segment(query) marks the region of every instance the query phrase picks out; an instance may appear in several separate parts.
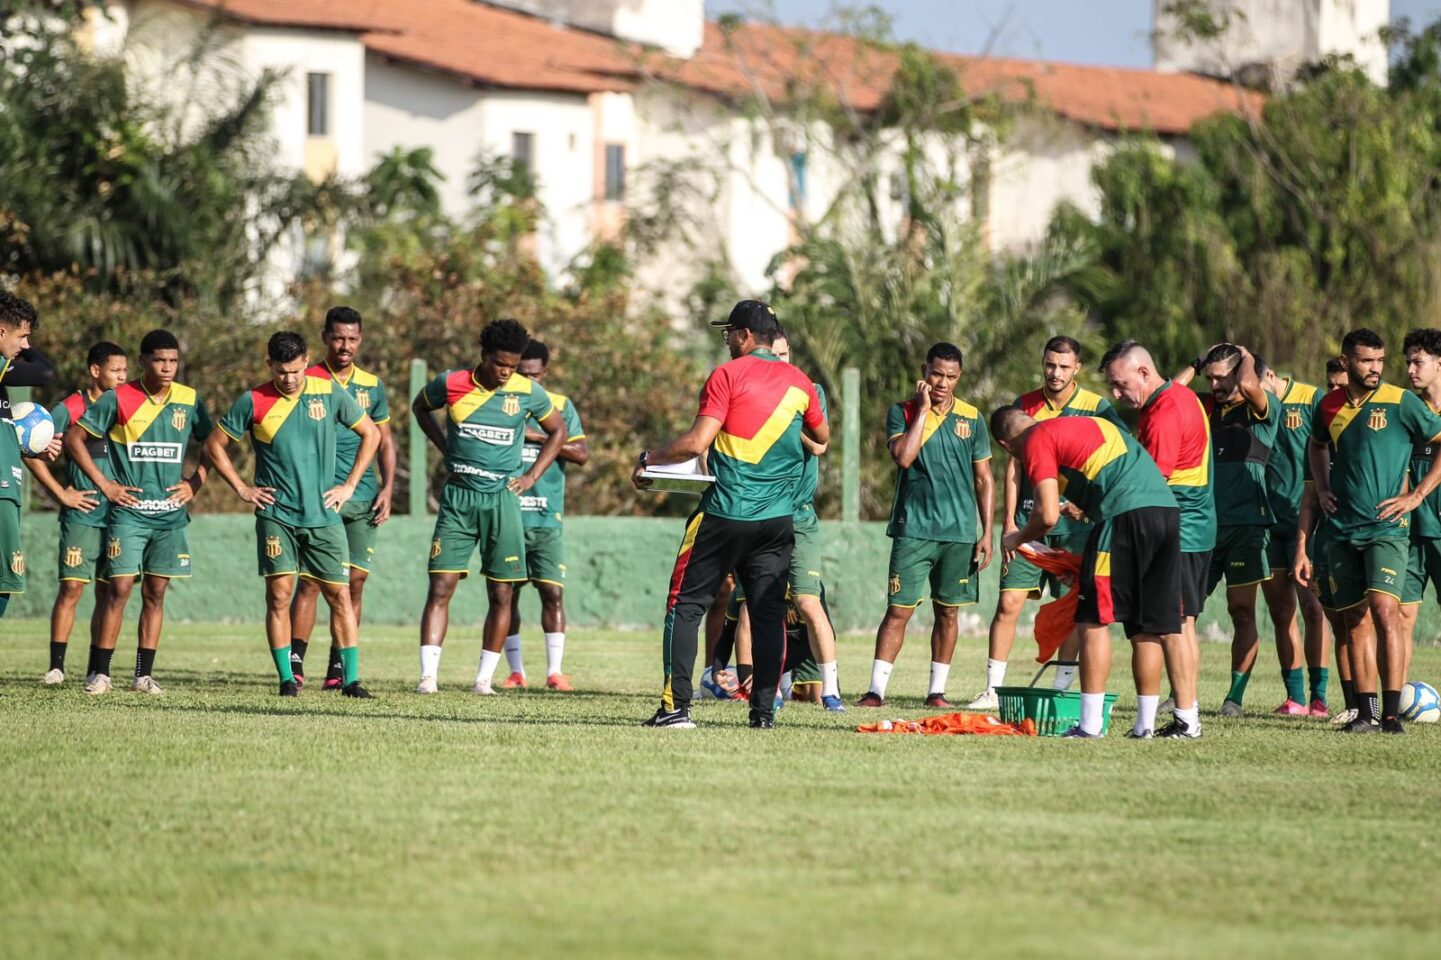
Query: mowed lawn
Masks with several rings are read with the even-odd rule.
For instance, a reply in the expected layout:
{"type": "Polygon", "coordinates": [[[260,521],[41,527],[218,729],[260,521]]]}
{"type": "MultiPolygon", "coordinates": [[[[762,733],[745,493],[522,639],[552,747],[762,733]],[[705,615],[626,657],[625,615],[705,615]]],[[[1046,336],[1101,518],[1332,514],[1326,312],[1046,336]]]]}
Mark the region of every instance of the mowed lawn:
{"type": "MultiPolygon", "coordinates": [[[[379,700],[355,703],[310,687],[298,701],[279,701],[259,627],[179,625],[168,632],[156,673],[170,695],[83,697],[76,676],[62,689],[43,689],[45,625],[6,620],[0,631],[0,955],[8,957],[759,957],[1202,957],[1435,956],[1441,934],[1441,728],[1412,726],[1406,738],[1339,736],[1326,723],[1265,716],[1283,696],[1269,650],[1247,697],[1260,714],[1224,723],[1215,716],[1229,668],[1224,645],[1203,648],[1205,739],[1197,743],[1123,741],[1132,702],[1125,644],[1117,643],[1118,724],[1104,743],[1004,738],[858,736],[852,726],[879,716],[788,704],[773,733],[746,730],[744,706],[711,702],[697,707],[698,731],[645,731],[635,724],[655,708],[658,640],[644,633],[573,630],[567,667],[581,690],[570,696],[534,691],[481,699],[468,694],[479,646],[475,627],[457,628],[444,661],[441,696],[416,697],[414,629],[368,628],[361,669],[379,700]]],[[[890,716],[918,716],[928,659],[916,634],[895,673],[890,716]]],[[[848,702],[865,687],[870,640],[843,640],[842,681],[848,702]]],[[[985,643],[972,638],[958,654],[951,693],[974,693],[985,643]]],[[[1418,649],[1414,674],[1441,679],[1441,649],[1418,649]]],[[[528,638],[532,677],[543,671],[540,637],[528,638]]],[[[115,662],[126,673],[132,648],[128,635],[115,662]]],[[[83,669],[85,650],[77,645],[69,666],[83,669]]]]}

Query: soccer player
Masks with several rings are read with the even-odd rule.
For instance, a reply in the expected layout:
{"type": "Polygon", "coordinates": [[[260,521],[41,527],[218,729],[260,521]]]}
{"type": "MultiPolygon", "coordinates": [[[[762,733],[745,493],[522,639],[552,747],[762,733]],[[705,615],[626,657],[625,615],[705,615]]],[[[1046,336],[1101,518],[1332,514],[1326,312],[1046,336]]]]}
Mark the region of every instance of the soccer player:
{"type": "MultiPolygon", "coordinates": [[[[520,498],[525,541],[527,580],[534,584],[541,601],[541,619],[546,651],[548,689],[566,692],[574,690],[568,677],[562,672],[566,622],[563,600],[565,574],[563,527],[566,464],[583,465],[589,460],[588,442],[578,412],[571,398],[546,389],[545,394],[563,420],[565,441],[551,466],[543,473],[534,487],[520,498]]],[[[521,648],[519,594],[526,580],[516,584],[511,596],[510,619],[504,650],[511,673],[502,686],[506,688],[524,688],[527,684],[521,648]]],[[[543,387],[548,372],[549,348],[541,341],[531,340],[522,352],[518,373],[543,387]]],[[[548,435],[527,425],[522,453],[522,464],[533,465],[548,435]]]]}
{"type": "MultiPolygon", "coordinates": [[[[1204,375],[1210,388],[1208,414],[1215,475],[1213,489],[1217,526],[1215,542],[1206,577],[1206,597],[1225,579],[1227,608],[1233,625],[1231,685],[1220,710],[1221,717],[1242,716],[1244,693],[1255,663],[1259,641],[1256,618],[1257,586],[1269,579],[1267,548],[1272,516],[1267,490],[1266,470],[1280,421],[1272,395],[1262,387],[1258,360],[1244,347],[1224,342],[1213,347],[1173,379],[1176,387],[1187,387],[1195,374],[1204,375]]],[[[1290,695],[1279,713],[1306,713],[1306,708],[1290,695]]],[[[1304,697],[1297,670],[1295,697],[1304,697]]]]}
{"type": "Polygon", "coordinates": [[[1180,511],[1164,477],[1136,440],[1107,420],[1091,417],[1070,417],[1038,422],[1016,406],[1005,406],[994,412],[990,424],[998,441],[1025,471],[1034,491],[1034,508],[1025,526],[1003,537],[1004,550],[1047,536],[1061,517],[1060,492],[1063,484],[1093,525],[1082,559],[1076,618],[1080,633],[1081,719],[1065,736],[1092,740],[1102,735],[1106,681],[1112,659],[1108,624],[1120,621],[1133,645],[1132,664],[1138,699],[1146,698],[1151,705],[1149,716],[1139,713],[1130,738],[1197,739],[1202,733],[1196,706],[1178,707],[1172,724],[1158,732],[1152,732],[1164,656],[1161,643],[1180,636],[1180,511]]]}
{"type": "MultiPolygon", "coordinates": [[[[0,288],[0,421],[5,425],[0,430],[0,618],[5,615],[11,596],[25,591],[25,558],[20,519],[20,502],[23,487],[22,452],[12,421],[8,387],[48,386],[54,379],[54,371],[48,360],[29,345],[30,334],[38,324],[38,315],[30,303],[0,288]]],[[[41,457],[49,461],[55,460],[60,452],[61,442],[56,438],[41,457]]]]}
{"type": "MultiPolygon", "coordinates": [[[[995,689],[1003,683],[1017,625],[1026,599],[1040,599],[1043,586],[1056,598],[1064,594],[1060,583],[1019,554],[1004,553],[997,607],[990,625],[985,690],[966,705],[966,709],[995,712],[999,707],[995,689]]],[[[1014,404],[1039,422],[1065,416],[1100,416],[1125,430],[1124,425],[1109,401],[1075,382],[1083,367],[1079,342],[1068,336],[1053,336],[1044,346],[1041,359],[1042,387],[1019,397],[1014,404]]],[[[1033,505],[1030,487],[1014,461],[1008,458],[1003,481],[1003,536],[1026,525],[1033,505]]],[[[1080,556],[1092,525],[1072,507],[1069,513],[1063,500],[1063,514],[1046,543],[1080,556]]],[[[1055,684],[1058,689],[1069,688],[1075,668],[1065,662],[1058,668],[1055,684]]],[[[1074,661],[1080,638],[1074,634],[1059,653],[1063,661],[1074,661]]]]}
{"type": "Polygon", "coordinates": [[[642,451],[631,480],[641,490],[652,482],[642,476],[647,466],[680,464],[705,453],[716,482],[706,490],[687,524],[669,588],[663,643],[664,676],[660,707],[643,725],[655,728],[694,729],[689,710],[700,622],[732,570],[746,594],[751,620],[754,667],[748,723],[752,729],[774,728],[774,704],[785,656],[786,582],[794,544],[793,519],[804,468],[803,433],[819,446],[829,443],[830,430],[811,381],[795,367],[779,360],[770,348],[782,331],[774,310],[762,301],[747,300],[737,303],[726,320],[711,323],[725,328],[723,336],[733,360],[713,370],[703,387],[696,419],[683,435],[659,449],[642,451]]]}
{"type": "Polygon", "coordinates": [[[449,370],[434,379],[415,396],[411,409],[429,440],[443,452],[449,476],[442,492],[429,558],[429,586],[421,622],[420,675],[417,693],[437,693],[439,664],[447,630],[450,602],[460,580],[468,576],[470,557],[479,548],[489,603],[483,629],[483,645],[473,693],[493,696],[493,678],[508,630],[513,587],[527,578],[524,530],[519,496],[532,489],[552,463],[565,442],[564,419],[542,387],[517,371],[530,337],[524,326],[510,318],[488,323],[480,335],[481,362],[472,369],[449,370]],[[534,419],[547,436],[532,465],[521,473],[526,419],[534,419]],[[446,427],[442,430],[432,411],[446,411],[446,427]]]}
{"type": "Polygon", "coordinates": [[[214,467],[243,501],[254,506],[259,575],[266,579],[266,637],[279,679],[279,696],[294,697],[300,692],[291,667],[291,609],[296,575],[316,581],[329,606],[332,638],[343,660],[342,694],[363,700],[372,697],[359,682],[357,628],[347,579],[348,543],[340,512],[356,491],[380,444],[379,429],[346,390],[331,379],[306,375],[310,360],[305,339],[296,332],[274,333],[267,343],[267,365],[273,379],[238,396],[205,445],[214,467]],[[334,486],[338,424],[358,434],[360,443],[346,481],[334,486]],[[255,457],[254,486],[241,479],[227,451],[228,442],[237,441],[249,433],[255,457]]]}
{"type": "MultiPolygon", "coordinates": [[[[390,518],[397,455],[392,433],[386,388],[378,376],[354,364],[363,342],[363,321],[359,312],[349,307],[339,306],[328,309],[321,336],[328,352],[325,360],[306,371],[306,376],[331,380],[354,399],[379,430],[380,443],[372,466],[363,472],[354,494],[341,508],[340,515],[347,542],[348,587],[357,630],[362,620],[364,590],[372,566],[380,526],[390,518]]],[[[291,610],[291,669],[298,685],[304,685],[303,665],[315,619],[320,587],[317,580],[301,576],[297,582],[291,610]]],[[[343,485],[349,476],[361,444],[361,435],[351,430],[337,430],[334,484],[343,485]]],[[[334,690],[343,687],[343,659],[337,646],[331,645],[323,689],[334,690]]]]}
{"type": "Polygon", "coordinates": [[[1345,388],[1348,381],[1347,371],[1340,357],[1334,357],[1327,360],[1326,365],[1326,383],[1328,392],[1345,388]]]}
{"type": "Polygon", "coordinates": [[[935,343],[929,350],[912,400],[891,405],[887,421],[890,454],[899,468],[887,534],[891,539],[888,607],[878,630],[869,691],[856,702],[863,707],[884,707],[887,684],[903,642],[906,626],[929,586],[934,612],[931,645],[931,668],[926,707],[949,707],[944,689],[957,637],[959,606],[977,603],[980,572],[990,563],[993,504],[990,443],[985,420],[975,407],[957,398],[954,392],[962,373],[962,352],[951,343],[935,343]]]}
{"type": "Polygon", "coordinates": [[[1296,550],[1300,507],[1305,491],[1306,451],[1311,419],[1323,393],[1317,388],[1267,369],[1261,379],[1279,406],[1277,434],[1266,469],[1266,485],[1273,521],[1267,551],[1271,577],[1261,585],[1274,627],[1279,661],[1288,700],[1275,712],[1323,718],[1328,717],[1327,698],[1329,647],[1325,613],[1313,590],[1295,583],[1290,576],[1296,550]],[[1305,664],[1311,693],[1307,707],[1300,673],[1305,664]],[[1299,606],[1304,632],[1304,647],[1296,619],[1299,606]]]}
{"type": "MultiPolygon", "coordinates": [[[[1408,675],[1412,655],[1415,623],[1428,581],[1441,594],[1441,492],[1433,491],[1411,515],[1408,567],[1401,602],[1406,670],[1403,679],[1408,675]]],[[[1403,347],[1407,360],[1407,372],[1412,387],[1433,413],[1441,414],[1441,329],[1419,329],[1410,331],[1405,337],[1403,347]]],[[[1411,457],[1410,484],[1415,485],[1426,475],[1436,454],[1436,445],[1429,441],[1416,444],[1411,457]]]]}
{"type": "Polygon", "coordinates": [[[1358,718],[1340,729],[1350,733],[1405,733],[1398,714],[1400,690],[1405,681],[1404,635],[1399,608],[1408,559],[1409,516],[1441,482],[1441,458],[1434,459],[1426,474],[1404,493],[1413,446],[1441,438],[1441,418],[1414,394],[1381,381],[1385,358],[1385,342],[1373,331],[1363,328],[1348,332],[1342,340],[1342,359],[1349,380],[1345,389],[1328,394],[1316,409],[1309,454],[1319,505],[1332,520],[1327,556],[1336,607],[1343,613],[1350,640],[1350,661],[1357,694],[1358,718]],[[1362,623],[1369,609],[1376,636],[1366,636],[1362,623]]]}
{"type": "MultiPolygon", "coordinates": [[[[86,586],[93,581],[103,542],[103,533],[109,514],[109,503],[101,498],[93,483],[72,461],[68,466],[65,485],[60,483],[44,461],[30,458],[25,465],[59,505],[58,586],[50,617],[49,669],[41,680],[44,685],[59,685],[65,681],[64,664],[77,607],[86,586]]],[[[127,381],[128,359],[122,347],[106,340],[93,345],[86,356],[90,385],[64,398],[50,410],[58,437],[75,424],[101,395],[127,381]]],[[[83,437],[93,458],[108,477],[111,471],[107,438],[83,437]]],[[[106,588],[104,583],[97,583],[95,590],[96,601],[91,619],[91,641],[98,635],[106,588]]]]}
{"type": "Polygon", "coordinates": [[[65,452],[111,504],[98,576],[107,582],[98,636],[92,643],[84,692],[97,696],[111,691],[111,663],[127,604],[137,579],[141,580],[142,609],[139,620],[135,671],[130,690],[158,696],[164,692],[152,675],[163,626],[165,597],[171,580],[191,577],[191,555],[186,532],[189,504],[207,478],[208,466],[203,456],[191,475],[185,476],[186,453],[192,439],[200,441],[209,436],[213,423],[195,389],[176,381],[180,362],[180,342],[167,330],[151,330],[141,340],[138,360],[142,376],[101,395],[77,421],[80,429],[65,432],[65,452]],[[107,439],[111,470],[109,477],[90,455],[89,438],[107,439]]]}
{"type": "MultiPolygon", "coordinates": [[[[1140,411],[1136,440],[1151,456],[1166,481],[1180,510],[1181,564],[1180,591],[1182,622],[1180,637],[1161,636],[1174,707],[1178,719],[1196,717],[1199,650],[1194,621],[1202,609],[1210,553],[1215,543],[1216,524],[1212,488],[1212,467],[1208,418],[1196,393],[1160,376],[1149,352],[1133,339],[1113,345],[1102,358],[1101,367],[1110,384],[1113,397],[1140,411]]],[[[1147,696],[1139,699],[1137,729],[1147,729],[1160,705],[1147,696]]]]}

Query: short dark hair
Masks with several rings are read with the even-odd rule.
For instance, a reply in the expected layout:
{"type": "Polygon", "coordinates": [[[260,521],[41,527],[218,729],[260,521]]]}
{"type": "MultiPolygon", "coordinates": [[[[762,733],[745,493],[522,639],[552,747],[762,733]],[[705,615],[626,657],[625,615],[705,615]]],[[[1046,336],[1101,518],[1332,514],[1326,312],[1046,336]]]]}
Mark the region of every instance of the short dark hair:
{"type": "Polygon", "coordinates": [[[490,355],[500,352],[522,354],[530,339],[529,333],[521,323],[515,319],[506,318],[489,322],[480,333],[479,343],[483,354],[490,355]]]}
{"type": "Polygon", "coordinates": [[[1341,373],[1345,371],[1344,365],[1339,357],[1333,357],[1326,360],[1325,371],[1327,375],[1341,373]]]}
{"type": "Polygon", "coordinates": [[[87,366],[101,366],[109,359],[116,356],[126,356],[125,350],[116,343],[109,341],[99,341],[88,350],[86,362],[87,366]]]}
{"type": "Polygon", "coordinates": [[[324,320],[323,331],[328,332],[336,325],[355,325],[363,329],[363,322],[361,314],[353,308],[348,306],[336,306],[328,309],[324,320]]]}
{"type": "Polygon", "coordinates": [[[160,350],[180,350],[180,343],[172,332],[162,329],[154,329],[145,334],[141,341],[139,351],[140,356],[149,356],[160,350]]]}
{"type": "Polygon", "coordinates": [[[543,342],[532,338],[521,353],[521,360],[540,360],[543,367],[548,367],[550,356],[549,347],[543,342]]]}
{"type": "Polygon", "coordinates": [[[1141,346],[1138,340],[1132,339],[1125,339],[1112,345],[1103,355],[1098,366],[1103,371],[1112,363],[1141,346]]]}
{"type": "Polygon", "coordinates": [[[1210,349],[1204,358],[1204,363],[1208,365],[1218,363],[1225,363],[1233,361],[1239,362],[1242,355],[1239,347],[1233,343],[1222,342],[1210,349]]]}
{"type": "Polygon", "coordinates": [[[954,344],[947,342],[937,342],[931,346],[927,352],[925,361],[928,366],[934,360],[952,361],[963,367],[963,358],[962,351],[954,344]]]}
{"type": "Polygon", "coordinates": [[[1422,328],[1409,331],[1406,335],[1403,342],[1403,352],[1409,354],[1411,350],[1418,349],[1433,357],[1441,357],[1441,330],[1434,328],[1422,328]]]}
{"type": "Polygon", "coordinates": [[[1385,349],[1385,343],[1381,336],[1369,328],[1358,328],[1345,334],[1342,341],[1341,348],[1342,355],[1351,355],[1359,348],[1363,347],[1371,349],[1385,349]]]}
{"type": "Polygon", "coordinates": [[[1029,416],[1023,409],[1014,404],[1007,404],[996,409],[992,414],[989,421],[991,435],[998,440],[1009,440],[1019,432],[1016,428],[1020,421],[1029,416]]]}
{"type": "Polygon", "coordinates": [[[38,326],[38,314],[34,307],[26,300],[7,291],[0,290],[0,326],[10,327],[28,323],[32,330],[38,326]]]}
{"type": "Polygon", "coordinates": [[[272,335],[269,339],[267,345],[267,357],[271,362],[280,363],[288,363],[307,354],[307,343],[301,334],[290,331],[283,331],[272,335]]]}
{"type": "Polygon", "coordinates": [[[1043,347],[1043,353],[1070,353],[1075,355],[1079,364],[1081,360],[1081,347],[1078,341],[1070,336],[1058,335],[1050,338],[1043,347]]]}
{"type": "Polygon", "coordinates": [[[1262,356],[1253,352],[1252,356],[1255,375],[1259,379],[1264,378],[1270,369],[1269,366],[1262,356]]]}

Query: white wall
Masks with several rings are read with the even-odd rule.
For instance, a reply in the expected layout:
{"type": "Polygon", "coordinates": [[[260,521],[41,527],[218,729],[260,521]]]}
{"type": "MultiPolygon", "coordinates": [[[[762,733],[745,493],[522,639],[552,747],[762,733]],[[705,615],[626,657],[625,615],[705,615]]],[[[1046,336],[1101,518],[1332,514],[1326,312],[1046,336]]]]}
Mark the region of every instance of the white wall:
{"type": "Polygon", "coordinates": [[[493,5],[513,8],[544,18],[660,48],[678,56],[691,57],[703,42],[704,20],[703,0],[481,0],[493,5]]]}
{"type": "Polygon", "coordinates": [[[1100,195],[1090,180],[1093,167],[1110,151],[1109,142],[1093,132],[1060,119],[1048,117],[1020,117],[1009,135],[993,152],[987,231],[993,251],[1025,251],[1043,238],[1054,211],[1063,200],[1070,201],[1092,218],[1099,213],[1100,195]]]}
{"type": "Polygon", "coordinates": [[[358,36],[338,32],[252,27],[244,32],[244,54],[248,65],[254,70],[269,69],[284,73],[272,105],[272,133],[278,146],[277,160],[290,168],[305,169],[307,156],[307,73],[329,73],[329,139],[334,144],[337,173],[344,177],[358,177],[368,168],[364,137],[365,53],[358,36]]]}

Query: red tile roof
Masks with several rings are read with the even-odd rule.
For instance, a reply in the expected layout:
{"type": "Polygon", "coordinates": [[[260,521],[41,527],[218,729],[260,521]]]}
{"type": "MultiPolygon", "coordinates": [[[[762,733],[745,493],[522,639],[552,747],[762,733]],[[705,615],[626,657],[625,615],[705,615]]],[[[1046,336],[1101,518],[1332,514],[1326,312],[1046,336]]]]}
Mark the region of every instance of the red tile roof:
{"type": "MultiPolygon", "coordinates": [[[[747,23],[726,31],[715,23],[707,24],[702,48],[688,61],[668,57],[594,33],[556,25],[539,18],[473,0],[181,0],[250,24],[353,31],[374,54],[446,73],[483,86],[579,93],[632,90],[643,76],[655,76],[720,96],[742,98],[758,94],[783,102],[799,83],[824,85],[859,112],[874,110],[881,102],[898,62],[897,52],[833,34],[747,23]]],[[[1200,119],[1221,111],[1258,113],[1264,98],[1222,82],[1193,75],[1048,62],[941,54],[958,72],[963,87],[971,96],[997,95],[1009,103],[1028,103],[1075,122],[1107,130],[1150,131],[1166,135],[1184,134],[1200,119]]]]}

